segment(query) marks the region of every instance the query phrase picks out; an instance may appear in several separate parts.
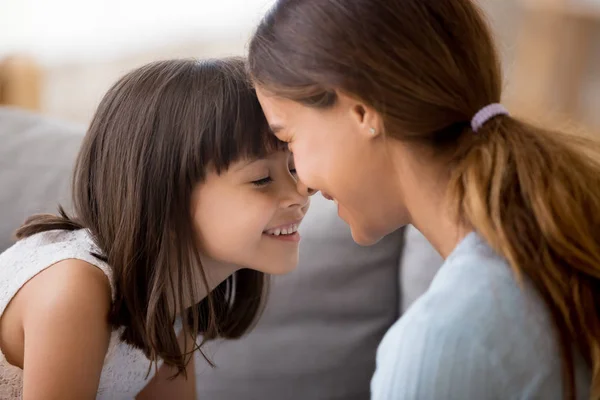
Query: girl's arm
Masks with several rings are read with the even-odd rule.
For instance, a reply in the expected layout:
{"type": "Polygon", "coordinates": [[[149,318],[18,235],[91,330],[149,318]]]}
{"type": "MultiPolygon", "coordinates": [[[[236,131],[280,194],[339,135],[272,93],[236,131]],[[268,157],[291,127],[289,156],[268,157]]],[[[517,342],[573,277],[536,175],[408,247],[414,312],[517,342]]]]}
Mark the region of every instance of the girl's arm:
{"type": "MultiPolygon", "coordinates": [[[[195,374],[194,359],[192,358],[186,368],[187,380],[182,374],[173,379],[169,379],[177,372],[176,368],[164,365],[160,367],[157,373],[141,392],[136,396],[136,400],[168,400],[172,399],[191,400],[196,400],[195,374]]],[[[188,352],[192,351],[195,342],[193,338],[188,337],[187,344],[185,351],[188,352]]],[[[184,347],[183,333],[179,337],[180,346],[184,347]]]]}
{"type": "Polygon", "coordinates": [[[48,268],[27,283],[17,294],[9,307],[13,306],[15,321],[23,327],[23,357],[21,361],[23,368],[23,400],[71,399],[76,400],[95,399],[104,360],[108,346],[111,331],[107,317],[110,307],[111,298],[108,280],[104,273],[94,266],[79,260],[64,260],[48,268]]]}

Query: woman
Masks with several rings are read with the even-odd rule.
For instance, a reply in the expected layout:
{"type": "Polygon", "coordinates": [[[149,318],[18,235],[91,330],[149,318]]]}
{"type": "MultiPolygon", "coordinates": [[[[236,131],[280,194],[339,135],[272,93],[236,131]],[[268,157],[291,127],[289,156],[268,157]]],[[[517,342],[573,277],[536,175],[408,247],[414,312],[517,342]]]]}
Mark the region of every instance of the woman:
{"type": "Polygon", "coordinates": [[[500,103],[502,85],[500,63],[482,13],[471,0],[279,0],[262,21],[250,44],[249,68],[262,105],[275,136],[287,143],[294,154],[299,180],[337,202],[339,215],[350,225],[355,241],[366,246],[404,225],[414,224],[446,260],[429,290],[387,334],[379,348],[372,388],[373,399],[433,399],[600,398],[600,279],[600,147],[597,140],[541,129],[512,117],[500,103]]]}

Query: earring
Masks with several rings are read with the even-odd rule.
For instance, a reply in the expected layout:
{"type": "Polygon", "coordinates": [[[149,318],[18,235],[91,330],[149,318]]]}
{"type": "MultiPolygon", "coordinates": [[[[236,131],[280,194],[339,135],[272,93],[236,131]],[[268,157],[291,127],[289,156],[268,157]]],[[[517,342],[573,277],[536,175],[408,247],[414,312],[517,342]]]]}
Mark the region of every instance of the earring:
{"type": "Polygon", "coordinates": [[[369,131],[371,135],[375,135],[376,133],[376,129],[372,127],[369,129],[369,131]]]}

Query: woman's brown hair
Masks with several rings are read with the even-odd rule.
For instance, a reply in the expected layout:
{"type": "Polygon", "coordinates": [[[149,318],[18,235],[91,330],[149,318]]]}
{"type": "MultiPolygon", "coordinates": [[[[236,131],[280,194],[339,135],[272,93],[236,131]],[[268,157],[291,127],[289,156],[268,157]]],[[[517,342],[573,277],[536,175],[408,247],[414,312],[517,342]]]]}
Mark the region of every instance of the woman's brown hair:
{"type": "MultiPolygon", "coordinates": [[[[192,190],[205,179],[209,166],[221,174],[237,159],[261,157],[281,146],[268,132],[267,123],[247,78],[244,59],[231,59],[198,61],[190,59],[155,62],[130,72],[118,81],[102,99],[85,137],[76,162],[73,183],[73,217],[68,216],[62,209],[59,216],[41,215],[32,217],[17,232],[18,239],[52,229],[87,229],[101,252],[96,255],[108,263],[113,271],[115,295],[110,318],[115,327],[123,327],[122,339],[144,350],[153,362],[159,358],[183,371],[192,355],[181,352],[174,330],[173,304],[181,309],[188,299],[194,298],[195,284],[201,282],[210,293],[197,248],[198,240],[193,228],[191,205],[192,190]]],[[[222,283],[194,308],[176,310],[183,320],[184,330],[196,337],[200,332],[204,339],[239,337],[249,329],[260,311],[266,286],[264,273],[242,269],[222,283]]]]}
{"type": "Polygon", "coordinates": [[[600,398],[600,146],[597,140],[539,128],[509,116],[499,116],[474,133],[469,122],[482,107],[501,100],[502,82],[500,61],[483,15],[472,0],[279,0],[261,22],[250,44],[249,69],[256,84],[277,95],[317,108],[326,108],[335,105],[338,91],[349,94],[372,106],[383,116],[386,135],[415,145],[414,149],[429,149],[428,154],[448,158],[448,195],[460,222],[472,227],[500,254],[507,259],[517,277],[526,277],[540,293],[552,316],[561,350],[565,398],[575,398],[573,347],[582,354],[592,369],[591,396],[600,398]]]}

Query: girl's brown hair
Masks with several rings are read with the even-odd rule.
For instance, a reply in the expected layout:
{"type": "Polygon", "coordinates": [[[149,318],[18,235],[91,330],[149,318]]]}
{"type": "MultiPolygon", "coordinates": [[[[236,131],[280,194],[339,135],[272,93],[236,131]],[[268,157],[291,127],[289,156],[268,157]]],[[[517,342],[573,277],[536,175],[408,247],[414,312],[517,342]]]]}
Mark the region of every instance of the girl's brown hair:
{"type": "Polygon", "coordinates": [[[191,192],[205,177],[209,166],[221,174],[237,159],[261,157],[282,145],[268,133],[267,125],[254,91],[248,83],[244,60],[233,58],[220,60],[175,60],[156,62],[130,72],[118,81],[102,99],[85,137],[76,162],[73,184],[73,218],[61,210],[60,216],[40,215],[32,217],[17,232],[18,239],[52,229],[87,229],[102,253],[96,255],[112,266],[116,296],[109,318],[116,327],[123,327],[122,339],[143,350],[155,362],[159,357],[182,373],[192,355],[181,352],[174,330],[173,304],[180,305],[176,311],[183,319],[185,332],[197,336],[202,333],[205,341],[217,337],[238,338],[249,329],[260,311],[266,286],[265,275],[257,271],[242,269],[221,284],[196,306],[186,310],[182,309],[187,299],[194,298],[195,284],[200,281],[209,293],[208,283],[199,257],[197,236],[192,226],[191,192]]]}
{"type": "Polygon", "coordinates": [[[597,140],[542,129],[508,116],[498,116],[474,134],[469,121],[483,106],[500,101],[502,85],[500,63],[487,25],[481,12],[471,0],[279,0],[261,22],[250,44],[249,68],[254,82],[277,95],[314,107],[325,108],[335,104],[338,92],[349,94],[374,107],[383,117],[387,136],[419,145],[414,149],[429,149],[428,153],[448,158],[448,195],[461,221],[480,233],[491,246],[508,260],[516,276],[529,279],[542,296],[553,318],[561,351],[565,398],[575,398],[573,347],[583,355],[593,370],[591,393],[593,398],[600,398],[600,181],[600,146],[597,140]]]}

